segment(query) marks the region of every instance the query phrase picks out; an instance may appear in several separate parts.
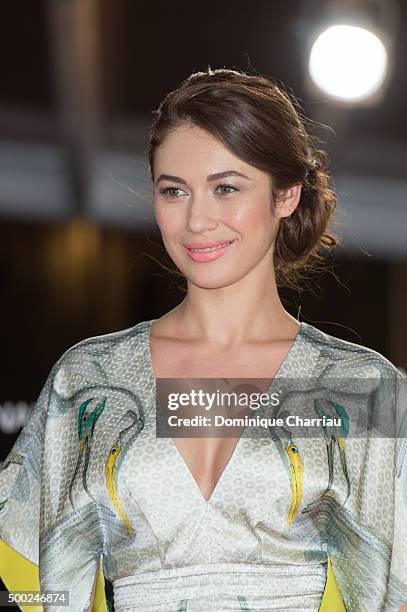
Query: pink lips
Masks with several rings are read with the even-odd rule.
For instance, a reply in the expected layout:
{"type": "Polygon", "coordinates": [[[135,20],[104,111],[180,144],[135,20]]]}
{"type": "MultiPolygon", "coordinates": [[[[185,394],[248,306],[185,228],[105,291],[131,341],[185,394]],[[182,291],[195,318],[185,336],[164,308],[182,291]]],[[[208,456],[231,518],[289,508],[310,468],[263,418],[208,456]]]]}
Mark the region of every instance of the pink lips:
{"type": "Polygon", "coordinates": [[[189,249],[194,248],[194,249],[199,248],[208,248],[220,245],[225,243],[226,242],[232,242],[230,241],[218,241],[214,242],[194,243],[185,244],[184,246],[189,249]]]}
{"type": "Polygon", "coordinates": [[[231,241],[220,241],[214,242],[196,243],[192,243],[184,245],[189,256],[193,261],[200,262],[204,262],[213,261],[217,259],[223,255],[230,247],[236,240],[231,241]],[[204,252],[192,251],[190,250],[198,248],[200,249],[205,248],[215,247],[225,243],[228,242],[224,247],[215,249],[216,250],[204,252]]]}

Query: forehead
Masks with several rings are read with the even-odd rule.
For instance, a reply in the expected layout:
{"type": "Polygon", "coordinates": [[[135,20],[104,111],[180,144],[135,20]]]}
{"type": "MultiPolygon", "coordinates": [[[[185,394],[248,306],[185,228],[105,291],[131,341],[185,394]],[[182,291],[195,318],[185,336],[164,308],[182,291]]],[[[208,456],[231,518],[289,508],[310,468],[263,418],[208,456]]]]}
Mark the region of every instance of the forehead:
{"type": "Polygon", "coordinates": [[[154,157],[155,172],[159,171],[175,174],[176,172],[182,176],[188,170],[198,169],[207,173],[232,169],[241,170],[245,173],[250,170],[252,174],[259,171],[236,156],[221,142],[206,131],[195,125],[183,124],[168,133],[161,145],[157,148],[154,157]]]}

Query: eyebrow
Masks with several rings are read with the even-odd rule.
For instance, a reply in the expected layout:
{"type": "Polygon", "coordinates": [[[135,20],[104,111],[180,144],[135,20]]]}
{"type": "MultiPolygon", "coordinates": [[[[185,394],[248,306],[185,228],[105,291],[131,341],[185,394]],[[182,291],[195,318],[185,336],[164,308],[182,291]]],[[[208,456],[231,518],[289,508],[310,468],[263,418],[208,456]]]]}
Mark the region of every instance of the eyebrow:
{"type": "MultiPolygon", "coordinates": [[[[224,178],[228,176],[239,176],[251,180],[253,180],[242,173],[232,170],[228,170],[230,171],[226,171],[208,175],[207,180],[208,182],[219,179],[224,178]]],[[[185,180],[180,177],[165,174],[161,174],[156,181],[156,185],[162,180],[166,180],[176,182],[183,184],[188,184],[185,180]]]]}

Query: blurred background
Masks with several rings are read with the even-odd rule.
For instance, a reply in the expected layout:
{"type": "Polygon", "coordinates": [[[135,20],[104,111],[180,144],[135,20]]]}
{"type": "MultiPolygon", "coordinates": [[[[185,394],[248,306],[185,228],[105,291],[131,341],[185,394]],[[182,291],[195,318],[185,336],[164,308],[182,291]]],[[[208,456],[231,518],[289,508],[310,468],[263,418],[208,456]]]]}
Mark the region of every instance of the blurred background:
{"type": "Polygon", "coordinates": [[[407,331],[405,320],[407,297],[407,125],[405,118],[407,99],[406,45],[407,6],[405,2],[305,0],[213,2],[109,0],[17,0],[3,4],[0,31],[0,279],[1,360],[0,435],[0,461],[9,451],[54,363],[66,349],[83,338],[123,329],[145,319],[158,318],[184,298],[181,280],[162,265],[171,267],[155,226],[145,152],[152,115],[164,95],[193,71],[224,67],[264,73],[281,83],[297,97],[331,156],[331,167],[338,196],[338,232],[343,240],[328,271],[318,275],[305,293],[284,291],[281,296],[288,311],[328,333],[373,348],[404,369],[407,365],[407,331]]]}

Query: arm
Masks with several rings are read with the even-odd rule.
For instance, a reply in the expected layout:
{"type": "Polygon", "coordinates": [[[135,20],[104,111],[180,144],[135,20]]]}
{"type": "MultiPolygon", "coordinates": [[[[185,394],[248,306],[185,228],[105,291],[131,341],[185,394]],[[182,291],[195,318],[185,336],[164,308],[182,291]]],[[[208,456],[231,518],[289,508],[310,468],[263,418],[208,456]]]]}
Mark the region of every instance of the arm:
{"type": "MultiPolygon", "coordinates": [[[[103,576],[99,563],[103,540],[99,525],[97,510],[94,503],[82,503],[80,508],[74,511],[69,504],[67,484],[72,476],[76,460],[77,446],[70,434],[76,417],[73,407],[58,395],[54,387],[55,376],[59,370],[61,358],[53,367],[43,387],[30,417],[0,469],[0,575],[8,590],[68,590],[70,597],[69,611],[82,611],[92,606],[92,597],[99,610],[106,610],[103,576]]],[[[43,610],[42,606],[20,606],[30,612],[43,610]]]]}
{"type": "MultiPolygon", "coordinates": [[[[0,576],[9,591],[25,590],[40,591],[39,570],[39,527],[40,505],[40,479],[45,425],[47,416],[47,409],[54,371],[53,369],[43,387],[31,414],[8,455],[2,464],[0,471],[0,576]]],[[[20,606],[24,611],[42,610],[43,606],[20,606]]]]}
{"type": "Polygon", "coordinates": [[[394,519],[392,552],[386,604],[397,605],[395,609],[401,612],[407,612],[407,378],[399,370],[396,375],[395,396],[396,434],[395,467],[394,506],[394,519]]]}
{"type": "Polygon", "coordinates": [[[40,575],[42,591],[64,590],[69,591],[69,610],[81,612],[92,606],[97,578],[99,577],[100,559],[103,549],[103,536],[99,508],[95,500],[89,493],[89,482],[85,483],[84,476],[85,470],[89,474],[89,463],[91,459],[91,444],[84,444],[78,433],[89,414],[80,412],[83,406],[88,406],[91,411],[92,402],[83,400],[83,392],[81,388],[71,393],[69,368],[67,366],[60,370],[51,388],[45,430],[41,477],[40,541],[39,545],[40,575]]]}

